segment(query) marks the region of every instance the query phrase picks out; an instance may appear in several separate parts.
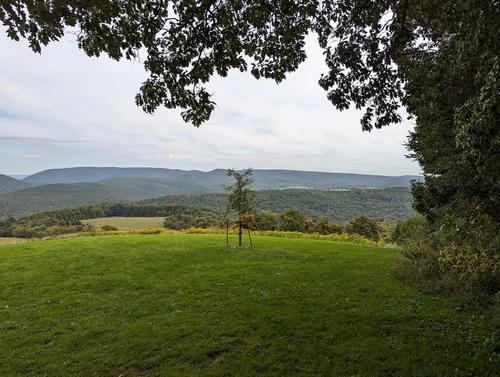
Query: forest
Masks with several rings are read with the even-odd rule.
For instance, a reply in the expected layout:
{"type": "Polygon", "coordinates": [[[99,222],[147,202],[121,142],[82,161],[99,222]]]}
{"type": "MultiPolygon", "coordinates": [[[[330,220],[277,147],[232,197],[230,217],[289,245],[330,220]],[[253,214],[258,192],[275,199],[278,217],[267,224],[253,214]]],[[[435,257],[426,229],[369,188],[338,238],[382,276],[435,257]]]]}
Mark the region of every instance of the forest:
{"type": "MultiPolygon", "coordinates": [[[[370,217],[395,220],[408,218],[413,215],[411,192],[408,188],[387,188],[385,189],[355,189],[343,191],[308,190],[294,189],[256,191],[255,207],[256,211],[267,210],[280,213],[290,208],[297,208],[311,218],[318,218],[325,217],[332,221],[342,222],[362,214],[366,214],[370,217]]],[[[144,204],[183,204],[200,206],[222,211],[226,205],[226,194],[207,193],[205,194],[173,195],[140,201],[144,204]]]]}
{"type": "MultiPolygon", "coordinates": [[[[227,225],[232,227],[235,223],[234,216],[230,215],[226,218],[224,213],[211,209],[189,205],[163,204],[139,204],[117,203],[85,206],[39,213],[17,220],[13,218],[0,221],[0,237],[33,238],[51,237],[69,233],[90,232],[96,230],[94,226],[84,221],[90,219],[116,217],[164,217],[163,227],[175,230],[191,228],[223,228],[227,225]]],[[[346,233],[351,234],[358,234],[375,241],[382,237],[391,242],[403,237],[398,233],[394,233],[404,221],[397,222],[380,219],[373,219],[365,215],[360,215],[343,222],[334,222],[325,217],[311,218],[298,209],[290,208],[279,213],[268,210],[257,211],[252,214],[246,214],[244,218],[244,228],[251,230],[275,230],[289,232],[316,233],[325,235],[346,233]]],[[[114,230],[110,226],[104,225],[105,230],[114,230]]]]}

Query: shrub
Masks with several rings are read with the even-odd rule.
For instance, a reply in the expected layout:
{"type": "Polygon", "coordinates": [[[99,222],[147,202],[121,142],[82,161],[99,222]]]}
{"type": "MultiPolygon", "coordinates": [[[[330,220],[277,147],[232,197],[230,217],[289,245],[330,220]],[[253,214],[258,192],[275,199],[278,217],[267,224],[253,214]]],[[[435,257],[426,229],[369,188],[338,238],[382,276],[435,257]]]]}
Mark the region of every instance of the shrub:
{"type": "Polygon", "coordinates": [[[275,213],[271,211],[261,211],[255,215],[256,225],[257,230],[276,230],[278,226],[278,214],[275,213]]]}
{"type": "Polygon", "coordinates": [[[365,237],[369,239],[377,241],[380,236],[380,227],[374,219],[372,219],[365,215],[361,215],[350,220],[348,225],[347,230],[349,234],[357,234],[365,237]]]}
{"type": "Polygon", "coordinates": [[[489,298],[500,291],[500,231],[495,222],[485,215],[480,216],[466,223],[461,222],[464,216],[449,215],[440,219],[439,228],[422,232],[421,220],[404,229],[416,229],[420,231],[408,232],[400,232],[399,237],[404,240],[402,255],[396,266],[395,272],[399,278],[409,282],[426,291],[447,293],[461,296],[468,304],[483,304],[488,302],[489,298]]]}
{"type": "Polygon", "coordinates": [[[314,239],[319,240],[323,240],[353,243],[380,246],[384,246],[383,242],[379,243],[375,242],[357,234],[349,234],[345,233],[339,234],[332,234],[324,235],[317,233],[288,232],[282,231],[261,231],[257,233],[258,235],[275,237],[290,238],[314,239]]]}
{"type": "Polygon", "coordinates": [[[146,235],[149,234],[157,234],[161,233],[163,229],[161,228],[146,228],[144,229],[140,229],[133,233],[146,235]]]}
{"type": "Polygon", "coordinates": [[[83,232],[91,232],[95,231],[95,226],[92,224],[89,223],[85,224],[83,228],[83,232]]]}
{"type": "Polygon", "coordinates": [[[405,220],[398,221],[392,235],[392,241],[400,245],[403,245],[410,240],[414,241],[421,240],[426,237],[429,232],[429,229],[427,221],[424,216],[418,215],[409,218],[405,220]]]}
{"type": "Polygon", "coordinates": [[[339,234],[343,233],[343,230],[341,226],[337,224],[333,223],[330,222],[328,218],[323,218],[313,221],[313,223],[310,230],[315,233],[324,234],[322,235],[333,234],[339,234]]]}
{"type": "Polygon", "coordinates": [[[100,228],[103,231],[114,231],[118,230],[118,228],[113,226],[107,225],[105,225],[100,228]]]}
{"type": "Polygon", "coordinates": [[[289,209],[280,215],[280,220],[279,229],[280,231],[297,232],[306,232],[311,224],[310,219],[303,213],[296,209],[289,209]]]}
{"type": "MultiPolygon", "coordinates": [[[[226,232],[226,230],[222,228],[212,228],[214,227],[209,228],[205,228],[189,227],[190,228],[183,229],[182,232],[188,234],[222,234],[226,232]]],[[[232,234],[237,233],[237,230],[233,227],[228,230],[232,234]]]]}

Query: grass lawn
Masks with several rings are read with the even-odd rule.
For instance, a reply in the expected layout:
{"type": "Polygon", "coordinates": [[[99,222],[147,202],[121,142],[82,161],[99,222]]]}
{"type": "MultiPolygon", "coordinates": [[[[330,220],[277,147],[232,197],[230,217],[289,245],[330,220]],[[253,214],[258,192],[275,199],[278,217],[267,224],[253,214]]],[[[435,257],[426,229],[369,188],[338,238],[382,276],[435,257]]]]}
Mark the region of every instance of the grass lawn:
{"type": "Polygon", "coordinates": [[[166,217],[108,217],[106,218],[97,218],[93,219],[81,220],[81,224],[85,224],[89,223],[93,225],[97,228],[99,228],[105,225],[109,225],[117,228],[121,230],[129,229],[133,229],[154,228],[163,227],[163,223],[166,217]]]}
{"type": "Polygon", "coordinates": [[[463,312],[455,299],[423,295],[394,279],[390,272],[397,250],[313,240],[254,237],[254,249],[226,249],[224,235],[134,235],[51,240],[0,247],[0,376],[304,376],[500,376],[500,325],[491,312],[463,312]]]}

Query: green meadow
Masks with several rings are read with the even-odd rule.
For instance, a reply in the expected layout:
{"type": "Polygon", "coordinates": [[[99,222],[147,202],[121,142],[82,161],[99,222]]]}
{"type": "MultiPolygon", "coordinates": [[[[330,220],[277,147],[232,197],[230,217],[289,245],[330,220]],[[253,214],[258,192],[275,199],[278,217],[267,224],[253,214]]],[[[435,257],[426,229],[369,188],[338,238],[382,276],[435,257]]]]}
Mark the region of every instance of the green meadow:
{"type": "MultiPolygon", "coordinates": [[[[223,235],[167,235],[161,234],[93,237],[42,241],[0,246],[0,376],[345,376],[500,376],[500,326],[498,313],[491,310],[465,309],[453,298],[425,295],[395,279],[391,271],[399,250],[325,241],[263,237],[253,237],[254,247],[245,249],[226,248],[223,235]]],[[[231,244],[236,244],[236,238],[231,236],[231,244]]]]}
{"type": "Polygon", "coordinates": [[[81,224],[91,224],[97,228],[107,225],[115,227],[120,230],[131,229],[135,229],[154,228],[163,227],[163,223],[166,217],[106,217],[104,218],[100,218],[81,220],[81,224]]]}

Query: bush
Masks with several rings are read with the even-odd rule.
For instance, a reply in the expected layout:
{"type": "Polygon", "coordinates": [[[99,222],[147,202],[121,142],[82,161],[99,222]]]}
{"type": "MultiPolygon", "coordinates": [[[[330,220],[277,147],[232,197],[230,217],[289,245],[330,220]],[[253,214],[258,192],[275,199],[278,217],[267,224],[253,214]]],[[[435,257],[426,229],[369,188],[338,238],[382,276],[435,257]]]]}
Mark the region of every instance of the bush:
{"type": "Polygon", "coordinates": [[[83,232],[91,232],[95,231],[95,226],[92,224],[89,223],[85,224],[83,228],[83,232]]]}
{"type": "Polygon", "coordinates": [[[296,209],[289,209],[280,215],[280,220],[279,229],[280,231],[295,232],[307,232],[311,224],[311,220],[303,213],[296,209]]]}
{"type": "Polygon", "coordinates": [[[457,217],[449,215],[447,219],[443,218],[439,221],[440,227],[432,231],[428,230],[421,232],[423,228],[421,220],[403,225],[400,229],[399,237],[404,241],[402,255],[396,266],[395,272],[399,278],[412,284],[425,291],[432,292],[439,292],[461,296],[468,304],[483,304],[488,302],[489,298],[500,291],[500,231],[494,221],[487,216],[481,216],[465,225],[456,218],[463,219],[463,216],[457,217]],[[405,232],[409,229],[417,229],[413,232],[405,232]]]}
{"type": "Polygon", "coordinates": [[[278,226],[278,214],[275,213],[271,211],[261,211],[255,215],[256,225],[257,230],[276,230],[278,226]]]}
{"type": "Polygon", "coordinates": [[[152,234],[157,234],[161,233],[163,229],[161,228],[146,228],[144,229],[140,229],[135,232],[137,234],[141,234],[145,235],[152,234]]]}
{"type": "Polygon", "coordinates": [[[100,228],[103,231],[117,231],[118,229],[118,228],[113,226],[107,225],[105,225],[100,228]]]}
{"type": "Polygon", "coordinates": [[[372,219],[365,215],[361,215],[356,217],[349,221],[347,228],[347,232],[350,234],[357,234],[365,237],[369,239],[377,241],[380,237],[380,227],[374,219],[372,219]]]}
{"type": "Polygon", "coordinates": [[[403,245],[410,240],[415,241],[424,239],[428,235],[429,231],[428,223],[424,216],[419,215],[408,218],[407,220],[402,220],[398,221],[392,235],[392,241],[400,245],[403,245]]]}
{"type": "Polygon", "coordinates": [[[330,222],[328,218],[320,218],[322,219],[314,220],[310,230],[315,233],[318,233],[323,235],[334,234],[339,234],[343,233],[343,229],[340,225],[333,223],[330,222]]]}

